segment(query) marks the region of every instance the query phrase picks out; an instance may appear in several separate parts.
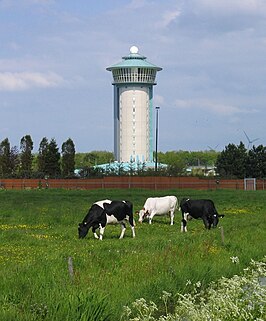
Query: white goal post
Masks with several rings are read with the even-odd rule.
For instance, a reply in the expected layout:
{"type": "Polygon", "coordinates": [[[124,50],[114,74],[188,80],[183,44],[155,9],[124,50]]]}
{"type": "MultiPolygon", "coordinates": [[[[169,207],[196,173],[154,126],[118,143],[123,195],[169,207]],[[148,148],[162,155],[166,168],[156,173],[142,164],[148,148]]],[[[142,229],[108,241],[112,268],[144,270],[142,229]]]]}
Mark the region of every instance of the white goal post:
{"type": "Polygon", "coordinates": [[[256,178],[245,178],[244,181],[244,189],[247,190],[256,190],[256,178]]]}

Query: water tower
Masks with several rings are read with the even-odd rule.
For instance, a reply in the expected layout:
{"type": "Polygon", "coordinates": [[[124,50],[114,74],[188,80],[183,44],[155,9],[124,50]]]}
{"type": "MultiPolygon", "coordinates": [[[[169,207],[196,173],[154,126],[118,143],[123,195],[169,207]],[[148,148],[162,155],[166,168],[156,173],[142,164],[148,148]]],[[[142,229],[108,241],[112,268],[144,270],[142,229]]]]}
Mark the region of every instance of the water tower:
{"type": "Polygon", "coordinates": [[[146,61],[146,57],[139,54],[137,46],[131,46],[129,56],[122,57],[123,61],[107,68],[107,70],[112,72],[113,77],[114,95],[114,150],[116,161],[121,162],[142,162],[149,163],[153,162],[153,86],[156,85],[155,80],[157,72],[163,69],[146,61]]]}

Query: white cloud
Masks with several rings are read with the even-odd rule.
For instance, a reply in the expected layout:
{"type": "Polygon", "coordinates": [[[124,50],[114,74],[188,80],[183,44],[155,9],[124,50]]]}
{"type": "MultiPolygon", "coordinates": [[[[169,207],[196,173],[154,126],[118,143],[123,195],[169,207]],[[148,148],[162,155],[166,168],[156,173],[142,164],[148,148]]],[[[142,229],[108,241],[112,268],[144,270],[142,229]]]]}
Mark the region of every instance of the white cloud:
{"type": "Polygon", "coordinates": [[[0,91],[15,91],[28,90],[34,88],[43,88],[56,87],[63,83],[63,78],[60,76],[52,72],[47,73],[27,72],[2,72],[0,75],[0,91]]]}
{"type": "Polygon", "coordinates": [[[266,5],[265,0],[191,0],[191,2],[196,11],[201,10],[215,12],[221,14],[226,14],[235,13],[242,14],[240,13],[253,14],[266,14],[266,5]]]}
{"type": "Polygon", "coordinates": [[[244,114],[257,112],[253,109],[249,110],[238,107],[239,106],[234,106],[229,104],[225,104],[205,99],[194,99],[192,100],[176,100],[175,103],[175,107],[181,109],[200,109],[217,115],[224,116],[230,116],[239,114],[244,113],[244,114]]]}
{"type": "Polygon", "coordinates": [[[167,11],[165,11],[162,15],[161,19],[158,21],[156,25],[159,27],[165,28],[172,22],[176,20],[176,18],[180,16],[181,12],[179,9],[175,9],[177,10],[167,11]]]}

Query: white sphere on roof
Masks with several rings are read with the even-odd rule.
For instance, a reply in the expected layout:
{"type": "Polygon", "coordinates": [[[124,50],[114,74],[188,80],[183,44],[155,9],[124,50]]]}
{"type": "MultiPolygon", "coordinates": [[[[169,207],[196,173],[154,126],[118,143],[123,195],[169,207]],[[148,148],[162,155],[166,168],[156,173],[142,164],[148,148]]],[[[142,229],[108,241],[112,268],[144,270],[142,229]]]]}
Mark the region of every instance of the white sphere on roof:
{"type": "Polygon", "coordinates": [[[134,46],[133,45],[130,49],[130,53],[133,54],[137,54],[139,50],[138,47],[134,46]]]}

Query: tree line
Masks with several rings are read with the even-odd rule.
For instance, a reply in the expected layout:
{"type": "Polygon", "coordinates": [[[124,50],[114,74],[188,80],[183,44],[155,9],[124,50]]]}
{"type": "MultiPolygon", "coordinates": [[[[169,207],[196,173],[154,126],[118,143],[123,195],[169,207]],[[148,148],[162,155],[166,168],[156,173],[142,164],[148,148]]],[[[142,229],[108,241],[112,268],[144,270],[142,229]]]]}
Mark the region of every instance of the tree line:
{"type": "Polygon", "coordinates": [[[76,153],[74,141],[69,137],[62,145],[60,150],[54,137],[49,141],[45,136],[41,141],[39,145],[38,153],[33,153],[33,142],[30,135],[26,135],[21,138],[19,148],[16,146],[11,147],[9,139],[5,138],[0,144],[0,178],[76,178],[75,169],[79,170],[79,178],[97,177],[107,175],[111,176],[118,175],[138,175],[183,176],[187,175],[202,176],[205,174],[204,169],[210,166],[216,169],[216,175],[222,178],[243,178],[247,177],[260,178],[266,178],[266,147],[261,145],[247,149],[242,141],[238,145],[232,144],[228,144],[222,152],[217,152],[213,150],[205,151],[169,151],[165,153],[161,152],[158,153],[158,160],[159,164],[157,173],[153,169],[147,168],[145,163],[130,167],[129,171],[125,171],[122,163],[114,171],[111,166],[104,171],[95,165],[112,163],[115,160],[113,152],[103,151],[94,151],[86,153],[76,153]],[[195,167],[196,171],[188,173],[188,167],[195,167]],[[168,166],[159,166],[163,164],[168,166]]]}
{"type": "Polygon", "coordinates": [[[247,149],[242,141],[237,145],[230,142],[220,153],[213,150],[195,152],[181,151],[161,153],[158,154],[160,162],[167,164],[166,172],[171,175],[187,175],[186,170],[189,166],[202,167],[196,172],[194,172],[194,176],[200,176],[204,175],[204,167],[213,166],[218,177],[223,178],[266,178],[266,147],[261,144],[257,146],[253,145],[251,149],[247,149]]]}
{"type": "Polygon", "coordinates": [[[218,155],[217,160],[215,165],[217,173],[222,177],[229,178],[266,178],[266,147],[262,145],[254,146],[250,149],[246,148],[243,142],[240,142],[239,145],[232,144],[228,144],[222,152],[218,155]]]}
{"type": "Polygon", "coordinates": [[[0,178],[43,178],[47,177],[54,178],[62,178],[74,177],[75,165],[75,145],[71,138],[67,139],[61,146],[61,154],[55,139],[53,137],[50,141],[45,137],[41,140],[37,155],[33,154],[33,142],[30,135],[24,135],[20,141],[20,149],[17,146],[11,147],[8,137],[6,138],[0,143],[0,178]]]}

